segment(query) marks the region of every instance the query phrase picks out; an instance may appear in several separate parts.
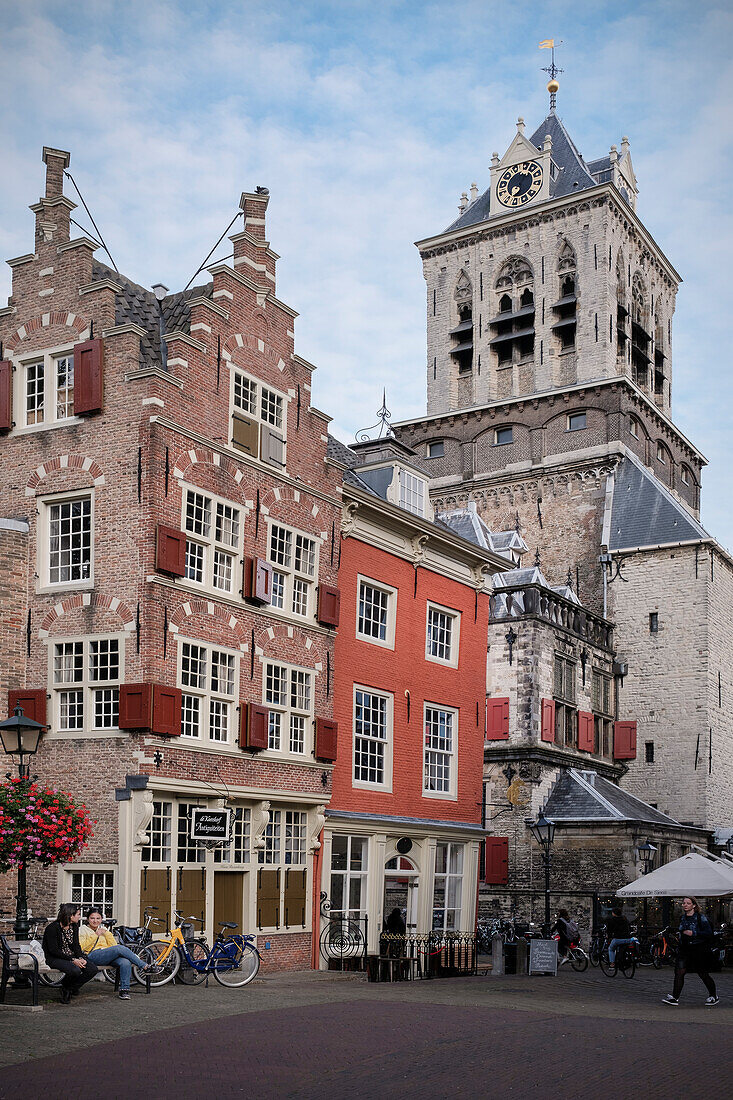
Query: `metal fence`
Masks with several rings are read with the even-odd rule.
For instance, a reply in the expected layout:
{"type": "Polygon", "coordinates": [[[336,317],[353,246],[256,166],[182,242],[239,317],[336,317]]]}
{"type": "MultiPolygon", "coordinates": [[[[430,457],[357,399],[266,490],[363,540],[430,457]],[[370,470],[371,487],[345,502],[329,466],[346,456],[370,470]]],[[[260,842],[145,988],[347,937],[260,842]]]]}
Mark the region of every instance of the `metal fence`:
{"type": "Polygon", "coordinates": [[[433,931],[428,933],[419,934],[381,933],[379,943],[379,957],[369,957],[368,971],[370,979],[374,981],[408,978],[430,979],[475,974],[477,963],[476,935],[472,933],[433,931]]]}
{"type": "Polygon", "coordinates": [[[359,918],[352,918],[341,916],[329,916],[322,928],[320,935],[320,952],[331,970],[364,970],[366,966],[368,919],[366,915],[359,918]]]}

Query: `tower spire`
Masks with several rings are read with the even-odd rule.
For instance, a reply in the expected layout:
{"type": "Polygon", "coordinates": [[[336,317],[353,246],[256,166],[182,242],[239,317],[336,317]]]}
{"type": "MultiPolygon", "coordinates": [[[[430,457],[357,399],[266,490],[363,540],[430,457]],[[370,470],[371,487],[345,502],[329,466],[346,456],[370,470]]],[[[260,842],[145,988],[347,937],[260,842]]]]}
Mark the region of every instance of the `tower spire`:
{"type": "Polygon", "coordinates": [[[539,49],[551,49],[551,63],[548,67],[543,67],[543,71],[549,73],[550,79],[547,85],[547,89],[550,95],[550,112],[554,114],[556,106],[556,95],[559,88],[559,83],[557,80],[557,75],[565,71],[555,65],[555,48],[563,43],[561,39],[556,43],[554,39],[548,39],[539,43],[539,49]]]}

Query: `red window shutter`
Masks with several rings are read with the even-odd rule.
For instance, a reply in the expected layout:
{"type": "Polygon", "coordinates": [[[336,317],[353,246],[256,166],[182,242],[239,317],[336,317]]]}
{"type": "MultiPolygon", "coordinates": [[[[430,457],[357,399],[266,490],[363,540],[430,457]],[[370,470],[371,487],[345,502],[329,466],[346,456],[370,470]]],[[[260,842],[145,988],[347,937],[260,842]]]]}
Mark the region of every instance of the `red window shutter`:
{"type": "Polygon", "coordinates": [[[272,595],[273,569],[271,565],[262,559],[255,557],[245,561],[245,598],[250,602],[261,605],[270,604],[272,595]]]}
{"type": "Polygon", "coordinates": [[[619,760],[631,760],[636,758],[637,753],[636,749],[637,739],[637,725],[636,721],[616,721],[614,729],[614,759],[619,760]]]}
{"type": "Polygon", "coordinates": [[[319,586],[318,603],[318,612],[317,617],[319,622],[324,625],[335,627],[339,626],[340,604],[340,591],[338,588],[322,584],[319,586]]]}
{"type": "Polygon", "coordinates": [[[508,881],[508,837],[487,837],[485,841],[485,883],[492,885],[506,885],[508,881]]]}
{"type": "Polygon", "coordinates": [[[12,426],[12,386],[13,370],[12,363],[7,360],[0,361],[0,431],[9,431],[12,426]]]}
{"type": "Polygon", "coordinates": [[[152,718],[153,686],[150,682],[140,684],[121,684],[119,691],[119,718],[118,725],[120,729],[150,729],[152,718]]]}
{"type": "Polygon", "coordinates": [[[594,717],[592,713],[580,711],[578,715],[578,749],[582,751],[593,752],[594,748],[594,717]]]}
{"type": "Polygon", "coordinates": [[[165,736],[181,736],[181,718],[182,696],[181,689],[154,684],[153,689],[152,718],[151,729],[153,733],[165,736]]]}
{"type": "Polygon", "coordinates": [[[486,740],[498,740],[509,739],[509,698],[488,697],[486,701],[487,719],[486,740]]]}
{"type": "Polygon", "coordinates": [[[269,741],[269,711],[266,707],[253,703],[243,703],[240,708],[240,747],[252,750],[260,750],[267,749],[269,741]]]}
{"type": "Polygon", "coordinates": [[[338,722],[329,719],[316,718],[315,756],[319,761],[334,762],[337,754],[338,722]]]}
{"type": "Polygon", "coordinates": [[[555,701],[551,699],[541,699],[541,740],[545,742],[555,742],[555,701]]]}
{"type": "Polygon", "coordinates": [[[47,697],[47,689],[20,689],[8,691],[9,714],[12,718],[16,706],[20,706],[23,710],[24,716],[43,725],[46,725],[47,697]]]}
{"type": "Polygon", "coordinates": [[[74,346],[74,414],[87,414],[101,411],[103,406],[103,340],[100,338],[87,341],[74,346]]]}
{"type": "Polygon", "coordinates": [[[158,571],[177,576],[184,576],[185,572],[186,542],[185,532],[160,524],[157,526],[156,549],[156,567],[158,571]]]}

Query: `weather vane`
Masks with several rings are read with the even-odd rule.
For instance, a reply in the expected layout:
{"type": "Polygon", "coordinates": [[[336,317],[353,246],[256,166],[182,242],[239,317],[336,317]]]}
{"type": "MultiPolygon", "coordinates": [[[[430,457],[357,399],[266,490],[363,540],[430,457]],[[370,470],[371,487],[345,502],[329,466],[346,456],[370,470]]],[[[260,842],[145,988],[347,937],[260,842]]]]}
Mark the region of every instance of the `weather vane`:
{"type": "Polygon", "coordinates": [[[565,71],[555,65],[555,48],[563,43],[561,39],[556,43],[554,39],[548,39],[539,43],[539,49],[551,49],[551,64],[547,67],[543,67],[543,71],[547,72],[551,76],[547,85],[547,89],[550,95],[550,111],[554,112],[556,105],[556,95],[559,88],[559,84],[557,80],[557,75],[565,71]]]}
{"type": "Polygon", "coordinates": [[[378,419],[376,424],[361,430],[356,433],[356,442],[364,442],[368,441],[372,438],[371,433],[377,428],[379,428],[376,438],[388,437],[393,435],[390,420],[392,415],[386,405],[386,388],[383,392],[383,398],[382,407],[378,410],[377,415],[378,419]]]}

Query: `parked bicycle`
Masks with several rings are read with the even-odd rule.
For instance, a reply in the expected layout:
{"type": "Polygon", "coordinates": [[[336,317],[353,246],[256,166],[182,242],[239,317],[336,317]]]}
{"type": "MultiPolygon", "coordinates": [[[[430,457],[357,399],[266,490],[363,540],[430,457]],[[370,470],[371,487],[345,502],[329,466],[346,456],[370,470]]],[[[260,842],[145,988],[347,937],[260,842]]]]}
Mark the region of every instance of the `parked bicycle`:
{"type": "Polygon", "coordinates": [[[182,913],[175,911],[175,927],[165,940],[154,940],[140,950],[140,957],[155,968],[151,978],[151,986],[162,986],[177,977],[188,984],[198,984],[212,974],[221,985],[228,987],[242,987],[254,979],[260,967],[261,957],[253,941],[253,936],[227,934],[224,929],[235,929],[237,925],[231,922],[219,922],[221,930],[217,935],[212,949],[202,937],[194,938],[192,921],[204,923],[194,917],[184,917],[182,913]]]}
{"type": "Polygon", "coordinates": [[[655,969],[661,969],[664,964],[675,966],[679,945],[679,937],[675,930],[667,926],[653,938],[651,950],[652,964],[655,969]]]}
{"type": "Polygon", "coordinates": [[[487,918],[483,917],[478,919],[476,932],[477,936],[477,949],[479,954],[486,954],[491,953],[493,936],[499,935],[505,944],[515,943],[517,938],[514,921],[507,918],[487,918]]]}
{"type": "Polygon", "coordinates": [[[607,946],[607,936],[604,928],[600,928],[595,930],[592,934],[589,946],[588,954],[591,965],[595,967],[599,966],[601,957],[605,946],[607,946]]]}
{"type": "MultiPolygon", "coordinates": [[[[164,919],[152,915],[158,910],[158,906],[147,906],[143,913],[143,924],[139,926],[127,926],[119,925],[115,919],[107,919],[103,923],[112,933],[119,944],[128,948],[139,955],[142,948],[153,941],[153,933],[150,925],[165,925],[164,919]]],[[[105,980],[113,984],[116,980],[117,970],[114,964],[99,969],[105,980]]],[[[141,984],[145,984],[144,977],[141,984]]]]}

